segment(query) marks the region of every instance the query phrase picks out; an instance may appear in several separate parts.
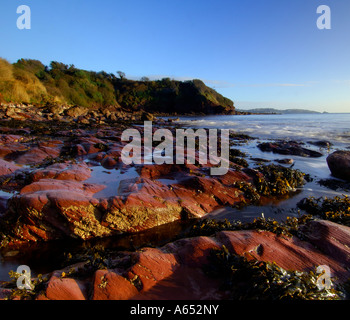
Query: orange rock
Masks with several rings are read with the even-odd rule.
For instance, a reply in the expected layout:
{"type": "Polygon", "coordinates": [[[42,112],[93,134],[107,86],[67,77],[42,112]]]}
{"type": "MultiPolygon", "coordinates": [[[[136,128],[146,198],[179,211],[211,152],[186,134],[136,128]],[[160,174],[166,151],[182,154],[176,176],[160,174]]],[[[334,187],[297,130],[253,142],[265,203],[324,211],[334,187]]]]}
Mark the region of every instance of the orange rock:
{"type": "Polygon", "coordinates": [[[93,292],[91,299],[94,300],[127,300],[138,294],[138,291],[134,285],[132,285],[130,281],[123,277],[113,270],[97,270],[94,277],[93,292]]]}
{"type": "Polygon", "coordinates": [[[248,258],[252,257],[261,261],[274,262],[279,266],[287,270],[309,271],[320,265],[328,265],[332,271],[332,274],[343,280],[349,276],[348,271],[336,260],[329,256],[324,254],[310,243],[305,241],[302,241],[297,238],[284,238],[270,232],[252,230],[254,231],[242,231],[228,232],[230,231],[219,232],[216,237],[221,243],[225,245],[230,252],[245,256],[248,258]]]}
{"type": "Polygon", "coordinates": [[[159,249],[147,248],[139,253],[137,258],[137,262],[129,271],[133,275],[137,275],[141,282],[143,287],[143,291],[146,291],[153,287],[159,281],[171,275],[176,268],[178,264],[175,257],[173,253],[166,253],[159,249]]]}
{"type": "MultiPolygon", "coordinates": [[[[50,300],[86,300],[87,296],[87,291],[83,283],[77,280],[70,278],[60,278],[59,276],[53,275],[49,281],[45,293],[46,297],[50,300]]],[[[58,274],[58,272],[55,273],[58,274]]]]}

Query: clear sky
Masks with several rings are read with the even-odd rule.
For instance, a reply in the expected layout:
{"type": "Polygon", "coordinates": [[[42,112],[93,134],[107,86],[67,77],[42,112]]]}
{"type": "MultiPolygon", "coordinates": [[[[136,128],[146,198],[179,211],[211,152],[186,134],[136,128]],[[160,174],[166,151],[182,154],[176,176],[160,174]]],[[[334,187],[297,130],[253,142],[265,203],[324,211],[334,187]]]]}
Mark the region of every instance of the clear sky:
{"type": "Polygon", "coordinates": [[[298,108],[332,112],[350,112],[350,0],[145,0],[5,0],[0,1],[0,56],[13,63],[21,58],[37,59],[48,65],[52,60],[74,65],[79,68],[97,71],[115,72],[120,69],[131,79],[137,79],[143,76],[154,78],[168,77],[181,80],[198,78],[235,102],[236,107],[242,109],[259,107],[298,108]],[[16,12],[18,5],[28,5],[31,9],[31,30],[19,30],[15,24],[19,16],[16,12]],[[319,30],[315,24],[319,15],[316,11],[319,5],[328,5],[331,10],[331,30],[319,30]]]}

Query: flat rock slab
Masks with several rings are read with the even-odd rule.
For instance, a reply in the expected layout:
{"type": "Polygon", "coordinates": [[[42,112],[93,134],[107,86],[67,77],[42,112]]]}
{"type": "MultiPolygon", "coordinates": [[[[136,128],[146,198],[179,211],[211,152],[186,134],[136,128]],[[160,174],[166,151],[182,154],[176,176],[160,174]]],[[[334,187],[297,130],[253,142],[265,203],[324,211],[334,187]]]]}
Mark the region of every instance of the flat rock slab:
{"type": "Polygon", "coordinates": [[[43,169],[38,169],[32,172],[31,176],[33,181],[38,181],[42,179],[49,179],[66,180],[83,181],[88,179],[91,175],[91,170],[85,162],[77,164],[63,163],[57,163],[49,166],[43,169]]]}
{"type": "Polygon", "coordinates": [[[160,248],[145,248],[138,252],[126,253],[116,259],[128,260],[124,268],[97,270],[92,278],[90,277],[84,281],[69,278],[64,281],[57,279],[57,272],[52,274],[48,287],[48,294],[41,295],[39,299],[48,298],[54,300],[77,298],[81,298],[101,300],[173,300],[218,300],[228,298],[228,292],[219,290],[221,280],[207,276],[203,270],[203,266],[209,262],[208,257],[212,249],[220,249],[224,244],[230,253],[242,255],[250,259],[272,262],[287,270],[310,271],[321,265],[329,265],[334,282],[342,282],[348,279],[350,272],[346,267],[349,251],[348,246],[350,235],[350,228],[326,221],[310,221],[305,227],[304,231],[310,242],[300,240],[296,238],[285,238],[266,231],[247,230],[241,231],[224,231],[210,237],[200,237],[181,239],[170,243],[160,248]],[[57,294],[52,290],[53,286],[58,286],[57,294]]]}
{"type": "Polygon", "coordinates": [[[203,176],[198,168],[192,165],[176,166],[159,165],[145,166],[140,169],[140,176],[133,179],[126,179],[121,182],[116,196],[96,198],[94,194],[102,190],[107,186],[87,183],[83,181],[90,176],[90,169],[85,163],[77,164],[58,163],[42,169],[35,170],[31,175],[33,182],[23,187],[18,194],[11,199],[8,206],[9,214],[21,215],[20,223],[14,229],[14,238],[18,238],[22,241],[34,241],[59,239],[68,236],[85,240],[97,237],[104,237],[123,232],[137,232],[186,218],[201,217],[220,207],[239,203],[245,199],[244,193],[235,186],[236,181],[248,181],[252,178],[243,172],[231,170],[224,176],[217,177],[203,176]],[[168,184],[161,179],[173,178],[174,183],[168,184]]]}

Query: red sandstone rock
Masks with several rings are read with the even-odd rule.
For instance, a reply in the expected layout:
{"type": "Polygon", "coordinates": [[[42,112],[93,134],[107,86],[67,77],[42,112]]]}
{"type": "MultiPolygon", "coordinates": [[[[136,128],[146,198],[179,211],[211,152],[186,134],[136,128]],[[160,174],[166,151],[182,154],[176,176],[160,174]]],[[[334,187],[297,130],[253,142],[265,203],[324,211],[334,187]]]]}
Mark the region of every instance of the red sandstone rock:
{"type": "MultiPolygon", "coordinates": [[[[338,277],[338,281],[345,281],[349,276],[350,272],[340,264],[341,260],[325,254],[307,242],[292,238],[283,238],[266,231],[233,231],[217,233],[216,237],[202,237],[178,240],[159,249],[147,248],[140,252],[134,266],[129,271],[129,277],[139,277],[143,285],[143,290],[132,299],[190,299],[220,299],[225,296],[225,292],[221,292],[215,289],[220,284],[214,279],[208,278],[203,272],[202,267],[208,262],[207,258],[211,250],[225,245],[231,253],[244,255],[248,258],[253,258],[264,261],[274,262],[278,265],[288,270],[309,271],[320,265],[326,265],[330,267],[332,276],[338,277]]],[[[346,231],[350,233],[350,228],[345,227],[346,231]]],[[[336,226],[330,226],[334,228],[336,237],[336,226]]]]}
{"type": "Polygon", "coordinates": [[[346,226],[335,223],[330,221],[322,220],[315,220],[310,222],[302,228],[302,231],[308,241],[315,246],[322,252],[330,257],[334,260],[338,262],[339,266],[346,268],[350,265],[350,228],[346,226]]]}
{"type": "Polygon", "coordinates": [[[139,293],[135,286],[130,283],[127,279],[123,277],[113,270],[97,270],[94,277],[93,292],[91,299],[94,300],[127,300],[133,297],[139,293]]]}
{"type": "Polygon", "coordinates": [[[83,282],[70,278],[62,278],[58,276],[52,276],[48,283],[46,290],[45,295],[49,300],[87,300],[87,291],[83,282]]]}
{"type": "Polygon", "coordinates": [[[0,157],[12,158],[10,159],[12,159],[17,152],[26,151],[27,149],[27,147],[23,144],[14,142],[14,143],[3,145],[0,144],[0,157]]]}
{"type": "Polygon", "coordinates": [[[13,163],[6,161],[2,159],[0,159],[0,176],[7,175],[13,173],[15,171],[20,169],[21,167],[13,163]]]}
{"type": "Polygon", "coordinates": [[[19,135],[5,134],[0,134],[0,144],[10,144],[20,142],[25,139],[23,137],[19,135]]]}
{"type": "Polygon", "coordinates": [[[115,159],[116,158],[110,157],[112,156],[108,156],[106,157],[101,161],[101,165],[105,168],[108,169],[112,169],[116,167],[118,163],[115,159]]]}
{"type": "Polygon", "coordinates": [[[36,170],[32,173],[32,177],[33,181],[38,181],[42,179],[49,179],[68,180],[83,181],[91,177],[91,171],[85,162],[77,164],[61,163],[54,164],[43,169],[36,170]]]}
{"type": "Polygon", "coordinates": [[[305,241],[301,241],[296,238],[285,238],[277,236],[272,233],[264,231],[239,231],[235,232],[219,232],[216,238],[227,247],[230,251],[240,255],[244,255],[248,258],[253,258],[264,261],[275,262],[279,266],[287,270],[294,270],[305,271],[314,270],[314,267],[320,265],[327,265],[332,269],[332,274],[337,276],[342,280],[349,276],[348,272],[340,265],[338,261],[324,254],[311,244],[305,241]]]}
{"type": "MultiPolygon", "coordinates": [[[[347,243],[349,239],[344,237],[350,232],[350,228],[323,221],[317,222],[313,221],[306,226],[310,236],[315,241],[319,241],[324,233],[322,228],[326,228],[331,236],[334,243],[339,244],[343,239],[347,242],[342,246],[337,247],[338,253],[334,255],[332,251],[323,252],[308,242],[293,238],[279,237],[267,231],[257,231],[253,230],[220,232],[211,237],[197,237],[177,240],[160,248],[145,248],[138,252],[130,253],[129,264],[123,264],[125,269],[105,270],[96,271],[93,279],[87,278],[84,282],[66,278],[60,279],[61,271],[54,272],[51,278],[45,295],[38,298],[61,299],[83,299],[88,297],[86,293],[88,288],[92,289],[89,299],[102,300],[159,300],[163,299],[172,300],[218,300],[228,298],[228,293],[218,289],[222,279],[214,279],[207,276],[203,270],[203,266],[209,262],[208,257],[212,249],[218,249],[224,245],[232,254],[244,255],[249,259],[274,262],[279,266],[288,270],[310,271],[320,265],[328,265],[331,270],[332,277],[337,277],[336,282],[345,280],[350,276],[350,272],[342,263],[348,254],[347,243]],[[315,228],[318,224],[321,229],[315,228]],[[139,283],[136,288],[135,283],[139,283]]],[[[126,258],[122,256],[113,262],[126,258]]]]}
{"type": "Polygon", "coordinates": [[[19,195],[12,198],[9,205],[10,211],[13,211],[22,216],[23,223],[14,231],[18,238],[27,241],[47,240],[61,238],[67,236],[79,237],[85,239],[86,237],[99,236],[109,232],[99,224],[98,220],[99,212],[97,208],[98,200],[93,198],[93,194],[103,189],[104,186],[92,184],[86,184],[69,180],[63,180],[43,179],[27,186],[22,189],[19,195]]]}
{"type": "Polygon", "coordinates": [[[116,191],[118,195],[105,199],[97,199],[92,195],[104,188],[91,184],[82,184],[74,181],[57,179],[81,179],[80,170],[87,173],[90,169],[83,163],[79,168],[72,165],[65,171],[66,164],[56,164],[36,171],[33,173],[34,180],[40,180],[24,187],[19,195],[10,202],[10,209],[14,212],[23,216],[21,239],[33,240],[33,236],[44,239],[57,238],[67,235],[87,239],[97,236],[105,236],[122,232],[136,232],[185,218],[200,217],[224,205],[234,205],[244,199],[242,192],[231,186],[234,182],[249,177],[242,173],[235,173],[229,172],[227,177],[221,177],[220,183],[217,178],[197,176],[192,174],[197,168],[190,169],[186,166],[157,166],[146,173],[141,170],[141,175],[160,178],[169,177],[173,174],[183,176],[179,181],[174,180],[174,184],[163,183],[161,179],[137,178],[122,181],[116,191]],[[28,228],[27,224],[40,229],[28,228]],[[49,177],[54,179],[42,179],[49,177]]]}
{"type": "Polygon", "coordinates": [[[23,154],[21,154],[15,158],[15,162],[19,164],[37,164],[41,162],[47,158],[57,158],[60,154],[60,148],[58,147],[52,148],[54,147],[47,147],[41,146],[43,147],[35,147],[30,149],[23,154]]]}

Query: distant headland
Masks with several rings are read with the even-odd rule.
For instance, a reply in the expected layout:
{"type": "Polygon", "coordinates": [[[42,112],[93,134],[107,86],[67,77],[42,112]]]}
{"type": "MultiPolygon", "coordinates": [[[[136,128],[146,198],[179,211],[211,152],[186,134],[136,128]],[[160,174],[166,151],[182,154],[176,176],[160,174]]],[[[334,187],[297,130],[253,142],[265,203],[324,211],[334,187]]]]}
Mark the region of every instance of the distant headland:
{"type": "MultiPolygon", "coordinates": [[[[242,112],[254,114],[320,114],[321,112],[314,111],[303,109],[288,109],[282,110],[284,109],[266,108],[255,108],[253,109],[243,110],[239,110],[237,109],[238,112],[242,112]]],[[[327,112],[322,112],[325,113],[327,112]]]]}

